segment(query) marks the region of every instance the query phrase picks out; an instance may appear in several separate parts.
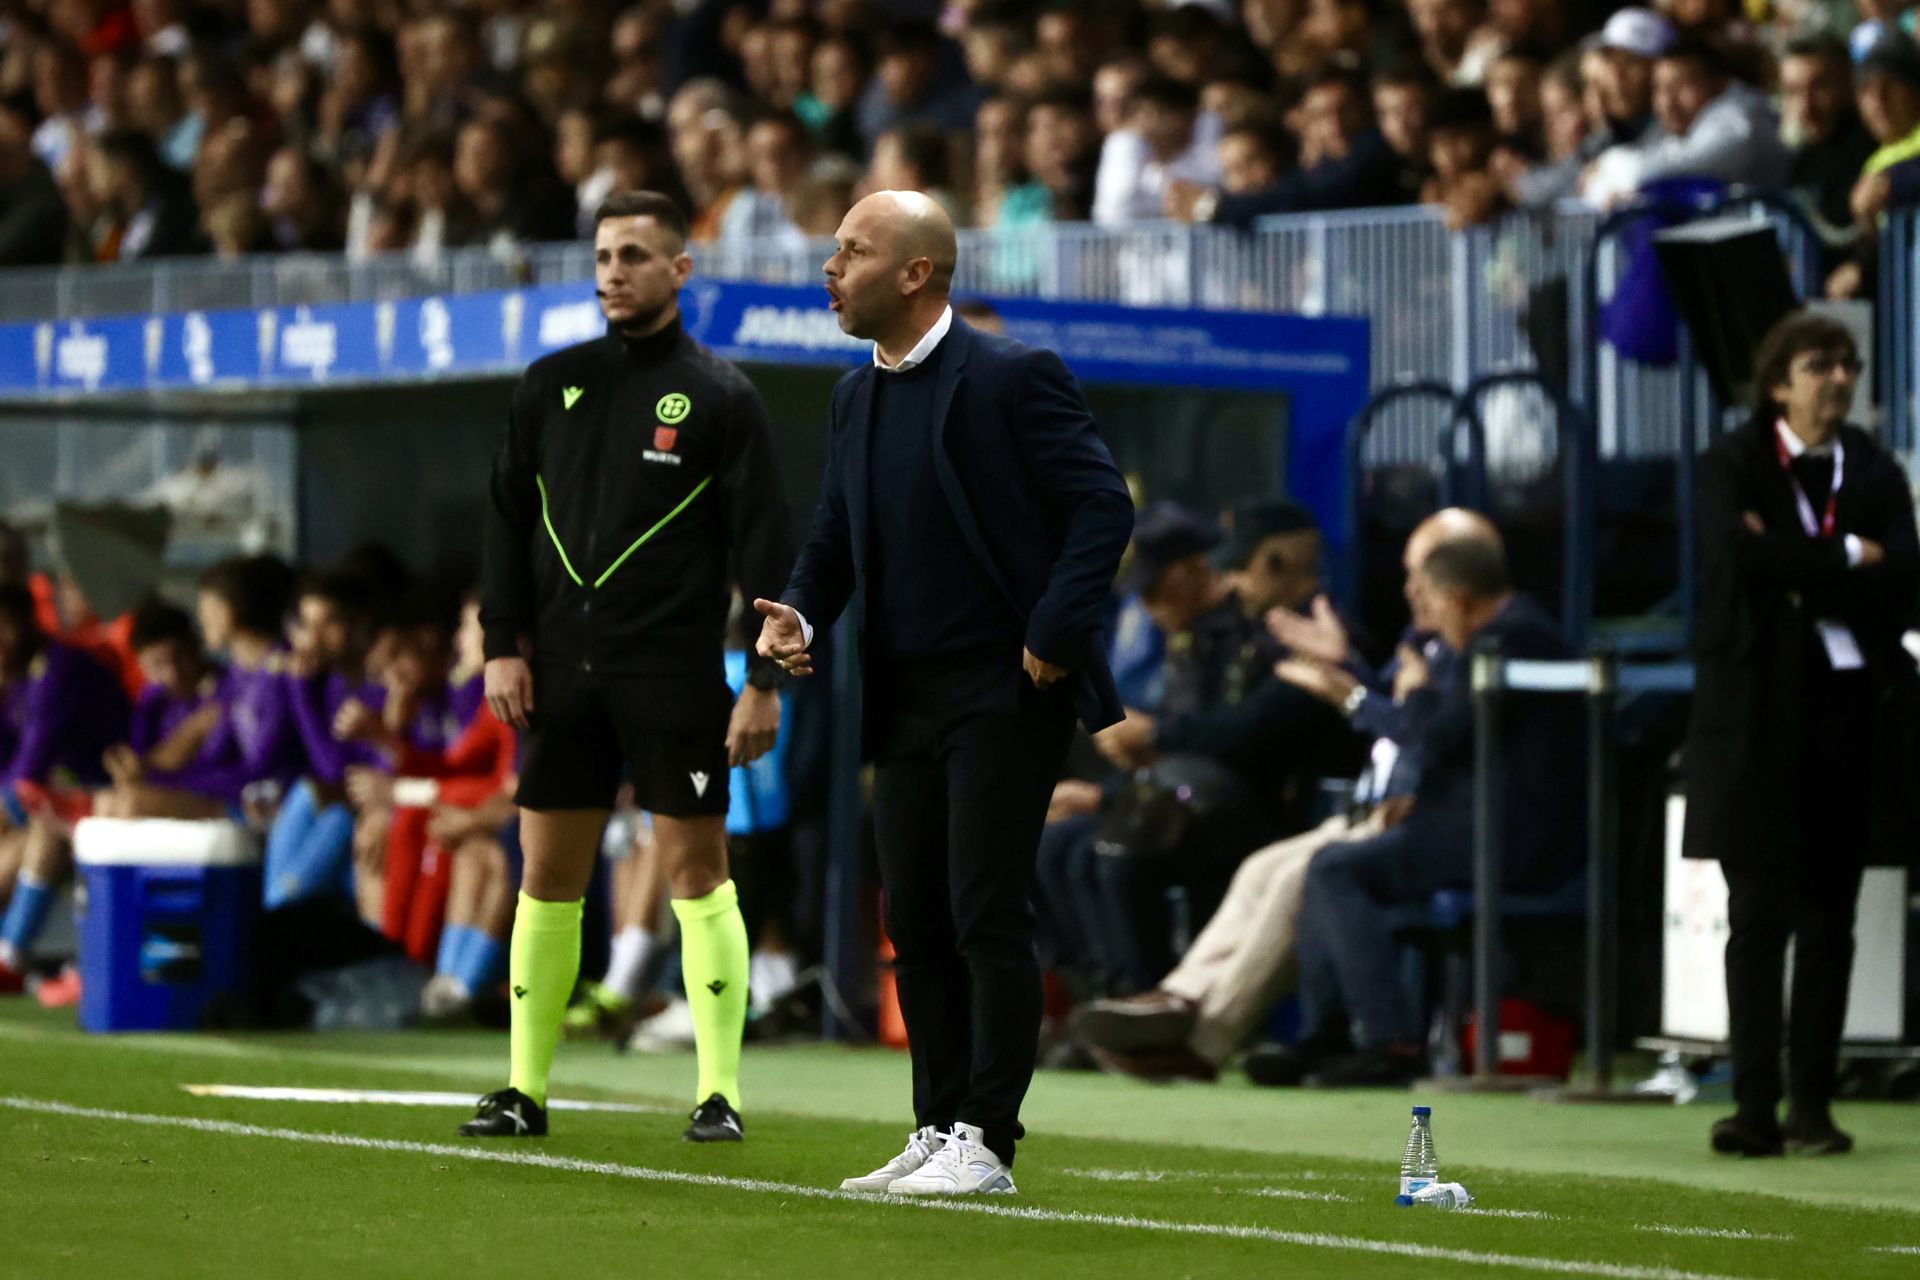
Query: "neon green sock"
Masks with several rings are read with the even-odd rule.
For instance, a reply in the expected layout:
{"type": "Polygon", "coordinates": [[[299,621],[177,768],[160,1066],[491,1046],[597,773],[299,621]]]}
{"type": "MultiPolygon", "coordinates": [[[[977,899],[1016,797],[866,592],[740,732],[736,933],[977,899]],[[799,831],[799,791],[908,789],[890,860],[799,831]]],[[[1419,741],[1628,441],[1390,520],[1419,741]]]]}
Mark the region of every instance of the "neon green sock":
{"type": "Polygon", "coordinates": [[[701,899],[672,899],[672,908],[680,924],[683,974],[693,1017],[698,1064],[697,1103],[718,1092],[736,1109],[740,1109],[739,1066],[748,994],[749,946],[735,884],[730,879],[701,899]]]}
{"type": "Polygon", "coordinates": [[[510,1034],[511,1086],[545,1106],[550,1067],[561,1032],[566,1006],[578,975],[580,961],[583,901],[555,902],[536,900],[520,892],[510,943],[511,1030],[510,1034]]]}

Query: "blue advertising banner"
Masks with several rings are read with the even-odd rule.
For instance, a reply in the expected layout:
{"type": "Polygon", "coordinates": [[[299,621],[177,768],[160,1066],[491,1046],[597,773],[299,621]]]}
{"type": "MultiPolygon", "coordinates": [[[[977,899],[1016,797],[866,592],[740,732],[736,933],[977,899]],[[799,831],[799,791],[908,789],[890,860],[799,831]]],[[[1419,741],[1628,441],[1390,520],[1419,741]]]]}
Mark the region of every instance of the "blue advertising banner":
{"type": "MultiPolygon", "coordinates": [[[[267,310],[234,310],[0,326],[0,398],[59,398],[138,390],[363,383],[511,373],[544,354],[599,336],[605,331],[590,282],[506,291],[267,310]]],[[[1114,304],[988,298],[1008,336],[1057,351],[1083,383],[1281,392],[1289,403],[1288,488],[1320,515],[1333,539],[1343,527],[1343,435],[1368,396],[1369,329],[1365,319],[1130,307],[1114,304]]],[[[821,288],[696,279],[682,293],[683,321],[690,335],[724,357],[740,361],[847,367],[869,358],[870,345],[842,333],[821,288]]]]}

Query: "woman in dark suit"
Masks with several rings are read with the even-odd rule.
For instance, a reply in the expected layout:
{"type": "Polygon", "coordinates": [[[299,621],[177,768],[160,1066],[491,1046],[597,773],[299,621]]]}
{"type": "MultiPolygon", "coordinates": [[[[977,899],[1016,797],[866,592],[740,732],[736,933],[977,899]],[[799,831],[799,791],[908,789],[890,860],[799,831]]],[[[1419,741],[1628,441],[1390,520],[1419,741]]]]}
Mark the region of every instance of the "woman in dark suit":
{"type": "Polygon", "coordinates": [[[1830,1115],[1852,958],[1855,908],[1864,865],[1880,859],[1905,860],[1912,835],[1912,786],[1906,779],[1916,668],[1899,641],[1914,611],[1920,566],[1912,500],[1902,468],[1867,433],[1845,424],[1860,370],[1855,343],[1843,327],[1817,315],[1796,311],[1765,337],[1755,358],[1757,410],[1747,428],[1722,437],[1701,456],[1698,503],[1702,586],[1696,629],[1697,684],[1686,756],[1686,853],[1720,860],[1730,890],[1726,961],[1736,1112],[1713,1125],[1712,1146],[1721,1153],[1760,1156],[1795,1150],[1837,1155],[1853,1145],[1830,1115]],[[1795,942],[1785,1128],[1779,1121],[1785,952],[1790,936],[1795,942]]]}

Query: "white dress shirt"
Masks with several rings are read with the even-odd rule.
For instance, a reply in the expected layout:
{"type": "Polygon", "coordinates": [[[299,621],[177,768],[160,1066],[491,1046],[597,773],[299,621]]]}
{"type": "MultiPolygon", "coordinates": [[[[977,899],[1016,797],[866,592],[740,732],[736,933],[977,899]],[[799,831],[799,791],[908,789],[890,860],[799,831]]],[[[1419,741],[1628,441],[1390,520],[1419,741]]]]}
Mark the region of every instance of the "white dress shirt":
{"type": "Polygon", "coordinates": [[[950,331],[953,315],[951,306],[946,306],[935,322],[909,351],[897,364],[890,366],[886,363],[876,342],[873,349],[873,362],[876,368],[893,372],[907,372],[923,363],[950,331]]]}

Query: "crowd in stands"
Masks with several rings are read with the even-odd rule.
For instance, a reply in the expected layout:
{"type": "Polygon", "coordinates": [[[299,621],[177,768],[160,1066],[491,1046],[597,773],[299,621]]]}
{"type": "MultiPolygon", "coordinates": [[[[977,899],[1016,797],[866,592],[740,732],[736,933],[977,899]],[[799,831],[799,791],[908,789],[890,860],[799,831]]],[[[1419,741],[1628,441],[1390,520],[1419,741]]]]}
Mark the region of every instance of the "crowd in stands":
{"type": "MultiPolygon", "coordinates": [[[[1867,237],[1887,211],[1920,202],[1920,53],[1907,0],[1659,0],[1650,8],[1540,0],[698,0],[423,3],[393,0],[0,0],[0,264],[125,261],[164,255],[346,250],[353,255],[572,239],[609,189],[654,188],[685,198],[697,240],[773,246],[831,234],[854,197],[877,188],[924,190],[965,226],[1012,229],[1079,220],[1114,226],[1168,218],[1244,226],[1263,214],[1428,203],[1456,227],[1568,199],[1606,210],[1680,179],[1793,190],[1839,243],[1867,237]]],[[[1865,258],[1835,249],[1832,293],[1856,294],[1871,283],[1865,258]]]]}

